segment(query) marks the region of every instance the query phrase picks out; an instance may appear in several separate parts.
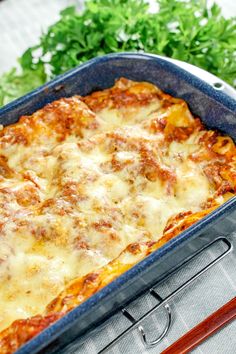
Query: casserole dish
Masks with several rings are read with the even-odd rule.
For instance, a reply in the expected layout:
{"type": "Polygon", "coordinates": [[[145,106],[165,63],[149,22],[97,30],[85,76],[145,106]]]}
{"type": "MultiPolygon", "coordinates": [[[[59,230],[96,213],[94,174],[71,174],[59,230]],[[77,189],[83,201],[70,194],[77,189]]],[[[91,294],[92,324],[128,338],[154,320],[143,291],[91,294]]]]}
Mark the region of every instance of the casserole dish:
{"type": "MultiPolygon", "coordinates": [[[[152,82],[171,95],[180,97],[186,100],[194,114],[200,116],[202,120],[208,127],[218,129],[235,138],[235,102],[224,94],[216,92],[210,87],[173,65],[153,56],[132,54],[121,54],[119,55],[112,55],[93,60],[66,74],[21,99],[16,101],[2,109],[0,116],[5,118],[1,123],[5,125],[15,122],[18,116],[31,113],[57,98],[78,94],[85,95],[93,91],[111,86],[117,78],[123,76],[132,80],[152,82]],[[216,122],[215,117],[223,117],[216,122]]],[[[191,249],[187,243],[193,241],[195,237],[203,233],[208,226],[207,232],[213,234],[210,228],[215,222],[216,226],[222,218],[235,210],[235,199],[234,197],[208,216],[194,225],[126,273],[100,291],[31,341],[21,348],[18,352],[30,353],[39,351],[50,343],[49,351],[56,351],[58,347],[65,344],[79,334],[80,335],[102,320],[150,286],[165,275],[182,260],[191,254],[191,249]],[[63,331],[64,335],[58,338],[63,331]]],[[[230,232],[230,221],[227,221],[226,232],[230,232]]],[[[201,244],[200,237],[196,243],[201,244]]]]}

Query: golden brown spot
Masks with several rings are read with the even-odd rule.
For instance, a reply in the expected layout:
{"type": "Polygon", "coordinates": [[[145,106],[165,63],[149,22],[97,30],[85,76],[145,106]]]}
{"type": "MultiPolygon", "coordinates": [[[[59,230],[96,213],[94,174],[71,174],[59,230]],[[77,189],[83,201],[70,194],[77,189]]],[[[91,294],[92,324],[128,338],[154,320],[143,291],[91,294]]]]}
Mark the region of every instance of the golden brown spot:
{"type": "Polygon", "coordinates": [[[137,254],[141,252],[141,247],[139,243],[133,243],[129,245],[128,245],[127,249],[130,253],[135,254],[137,254]]]}
{"type": "Polygon", "coordinates": [[[94,282],[98,279],[99,275],[99,273],[91,273],[86,276],[85,277],[84,282],[85,284],[89,284],[94,282]]]}
{"type": "Polygon", "coordinates": [[[40,202],[40,198],[37,189],[33,186],[28,185],[30,186],[25,186],[25,187],[16,192],[16,199],[19,205],[26,207],[31,205],[35,205],[39,203],[40,202]]]}
{"type": "Polygon", "coordinates": [[[8,178],[12,177],[13,173],[13,171],[8,165],[8,161],[7,157],[3,156],[5,155],[0,155],[0,175],[5,176],[3,177],[8,178]]]}
{"type": "Polygon", "coordinates": [[[111,222],[106,220],[102,220],[104,219],[100,220],[97,222],[95,222],[91,225],[98,231],[103,231],[104,229],[111,228],[112,226],[111,222]]]}
{"type": "Polygon", "coordinates": [[[80,235],[77,239],[76,237],[74,244],[76,249],[87,249],[88,251],[89,247],[88,243],[80,239],[80,235]]]}

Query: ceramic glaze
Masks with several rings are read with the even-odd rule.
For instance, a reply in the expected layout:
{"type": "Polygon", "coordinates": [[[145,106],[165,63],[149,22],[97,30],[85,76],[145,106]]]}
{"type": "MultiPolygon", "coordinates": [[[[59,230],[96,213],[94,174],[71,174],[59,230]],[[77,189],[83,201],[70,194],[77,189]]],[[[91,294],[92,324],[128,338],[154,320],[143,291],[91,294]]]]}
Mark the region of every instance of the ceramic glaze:
{"type": "MultiPolygon", "coordinates": [[[[129,53],[107,55],[94,59],[58,77],[54,80],[0,109],[0,123],[4,125],[16,122],[21,115],[31,114],[48,103],[62,97],[78,94],[84,96],[96,90],[104,89],[113,85],[116,78],[124,77],[133,80],[150,82],[158,86],[165,92],[177,97],[183,98],[188,103],[193,114],[200,117],[207,127],[219,130],[229,135],[236,141],[236,101],[189,73],[175,65],[154,55],[129,53]]],[[[65,316],[53,325],[49,327],[18,350],[16,354],[31,354],[40,352],[47,353],[56,353],[60,347],[64,346],[72,340],[85,334],[90,335],[95,328],[106,319],[163,278],[180,263],[208,241],[203,235],[207,235],[209,239],[222,235],[226,235],[232,231],[233,225],[231,220],[236,213],[236,198],[233,198],[209,215],[190,227],[122,275],[65,316]]]]}

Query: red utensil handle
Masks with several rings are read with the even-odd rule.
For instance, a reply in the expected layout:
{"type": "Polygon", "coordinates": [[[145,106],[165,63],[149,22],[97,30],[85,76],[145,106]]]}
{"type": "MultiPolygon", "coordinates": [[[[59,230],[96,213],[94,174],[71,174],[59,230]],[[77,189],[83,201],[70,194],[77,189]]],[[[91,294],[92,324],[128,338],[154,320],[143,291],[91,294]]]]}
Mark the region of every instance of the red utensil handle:
{"type": "Polygon", "coordinates": [[[160,354],[183,354],[187,353],[194,348],[200,343],[217,331],[223,326],[229,322],[236,318],[236,297],[235,297],[227,303],[192,329],[183,336],[160,354]]]}

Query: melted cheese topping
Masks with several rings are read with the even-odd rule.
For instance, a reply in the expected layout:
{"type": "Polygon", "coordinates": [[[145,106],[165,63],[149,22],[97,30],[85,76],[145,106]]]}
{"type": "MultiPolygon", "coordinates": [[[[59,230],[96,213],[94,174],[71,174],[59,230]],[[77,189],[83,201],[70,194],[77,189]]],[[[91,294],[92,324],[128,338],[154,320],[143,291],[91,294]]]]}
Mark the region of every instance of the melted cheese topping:
{"type": "MultiPolygon", "coordinates": [[[[199,151],[199,140],[203,133],[196,129],[184,139],[166,139],[163,127],[167,112],[171,111],[171,122],[173,126],[173,115],[183,129],[192,124],[194,120],[186,105],[179,114],[177,107],[174,112],[169,108],[165,108],[159,90],[154,87],[139,84],[136,100],[130,104],[126,102],[115,105],[108,101],[105,106],[92,112],[79,98],[61,100],[35,113],[27,122],[5,129],[0,142],[2,160],[0,182],[0,203],[1,207],[0,220],[1,231],[0,264],[0,329],[5,328],[18,318],[26,318],[44,311],[45,307],[72,279],[94,271],[98,268],[107,264],[116,257],[131,243],[151,240],[156,241],[161,237],[169,218],[184,211],[200,211],[204,203],[216,192],[203,170],[203,163],[190,159],[190,155],[199,151]],[[144,101],[140,98],[144,91],[152,98],[144,101]]],[[[179,100],[172,102],[174,107],[179,106],[179,100]]],[[[92,110],[95,102],[90,102],[92,110]]],[[[130,100],[134,98],[132,91],[130,100]]]]}

